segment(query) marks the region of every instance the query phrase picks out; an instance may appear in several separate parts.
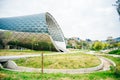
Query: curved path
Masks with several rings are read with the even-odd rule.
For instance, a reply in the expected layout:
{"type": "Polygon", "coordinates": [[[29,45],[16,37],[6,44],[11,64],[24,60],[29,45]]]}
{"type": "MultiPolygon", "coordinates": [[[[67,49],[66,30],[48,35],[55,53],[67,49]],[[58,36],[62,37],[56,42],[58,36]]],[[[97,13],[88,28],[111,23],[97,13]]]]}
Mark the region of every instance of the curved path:
{"type": "MultiPolygon", "coordinates": [[[[112,62],[112,61],[100,56],[96,56],[101,60],[101,64],[98,66],[90,68],[86,68],[76,69],[44,69],[44,73],[58,73],[73,74],[88,73],[94,72],[97,71],[103,71],[110,70],[110,66],[113,65],[115,66],[114,62],[112,62]]],[[[32,55],[27,55],[13,56],[0,56],[0,62],[4,62],[5,61],[17,59],[21,58],[32,57],[41,56],[41,54],[36,54],[32,55]]],[[[15,67],[17,68],[11,69],[7,69],[10,70],[22,72],[41,72],[41,69],[39,68],[31,68],[19,66],[15,67]]],[[[67,54],[65,53],[54,53],[52,54],[44,54],[44,56],[54,55],[63,54],[67,54]]],[[[68,53],[71,54],[75,52],[73,52],[68,53]]]]}
{"type": "MultiPolygon", "coordinates": [[[[76,74],[85,73],[89,73],[97,71],[103,71],[110,70],[110,66],[112,65],[110,62],[103,58],[101,58],[101,59],[103,63],[102,68],[98,70],[96,69],[95,71],[92,67],[91,69],[89,68],[73,69],[44,69],[44,73],[59,73],[72,74],[76,74]]],[[[41,72],[41,69],[36,68],[32,68],[24,67],[19,66],[19,68],[18,66],[15,70],[14,68],[15,71],[26,72],[41,72]]]]}
{"type": "MultiPolygon", "coordinates": [[[[23,55],[11,56],[0,56],[0,62],[5,62],[9,60],[13,60],[17,59],[22,58],[35,57],[41,56],[41,54],[31,54],[29,55],[23,55]]],[[[58,52],[58,53],[45,54],[42,55],[47,56],[54,55],[63,54],[67,54],[65,53],[58,52]]]]}
{"type": "MultiPolygon", "coordinates": [[[[89,73],[97,71],[103,71],[110,70],[110,66],[112,65],[111,62],[108,62],[110,61],[105,58],[98,56],[98,58],[100,58],[103,64],[98,65],[100,66],[90,68],[86,68],[76,69],[44,69],[44,73],[58,73],[71,74],[76,74],[85,73],[89,73]]],[[[19,66],[17,68],[13,69],[7,69],[10,70],[22,72],[41,72],[41,69],[39,68],[31,68],[19,66]]]]}
{"type": "MultiPolygon", "coordinates": [[[[109,56],[116,57],[120,58],[120,55],[112,54],[102,53],[98,53],[94,51],[88,51],[90,52],[86,52],[86,54],[96,55],[101,56],[106,55],[104,56],[109,56]]],[[[82,52],[82,51],[81,50],[81,52],[82,52]]]]}

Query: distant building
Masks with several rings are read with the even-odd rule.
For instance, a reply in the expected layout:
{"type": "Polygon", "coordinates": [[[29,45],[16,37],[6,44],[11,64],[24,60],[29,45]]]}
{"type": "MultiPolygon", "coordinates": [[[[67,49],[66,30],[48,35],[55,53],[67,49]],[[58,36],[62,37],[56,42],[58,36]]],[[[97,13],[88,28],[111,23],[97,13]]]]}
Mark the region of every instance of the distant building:
{"type": "Polygon", "coordinates": [[[69,39],[77,40],[75,41],[79,41],[82,40],[78,37],[72,37],[69,39]]]}
{"type": "Polygon", "coordinates": [[[116,37],[118,38],[114,38],[115,43],[116,42],[120,42],[120,37],[116,37]]]}
{"type": "Polygon", "coordinates": [[[113,38],[114,37],[111,36],[107,37],[107,40],[113,40],[113,38]]]}
{"type": "Polygon", "coordinates": [[[86,39],[86,42],[92,42],[92,40],[90,39],[86,39]]]}
{"type": "Polygon", "coordinates": [[[120,37],[114,38],[111,36],[107,38],[107,40],[102,41],[105,42],[111,42],[109,43],[114,42],[120,42],[120,37]]]}

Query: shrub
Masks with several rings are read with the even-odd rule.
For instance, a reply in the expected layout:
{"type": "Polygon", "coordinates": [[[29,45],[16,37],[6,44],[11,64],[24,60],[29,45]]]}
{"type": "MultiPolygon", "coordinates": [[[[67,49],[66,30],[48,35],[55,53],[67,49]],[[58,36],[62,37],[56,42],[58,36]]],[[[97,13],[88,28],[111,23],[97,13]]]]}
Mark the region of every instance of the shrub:
{"type": "Polygon", "coordinates": [[[109,52],[109,54],[115,54],[120,55],[120,49],[116,50],[114,50],[109,52]]]}
{"type": "Polygon", "coordinates": [[[11,41],[7,44],[11,45],[15,45],[16,47],[16,45],[22,47],[30,49],[39,50],[43,50],[52,51],[56,51],[56,49],[53,44],[54,43],[46,42],[39,42],[35,44],[32,45],[32,43],[25,43],[17,41],[18,42],[12,41],[11,41]]]}
{"type": "Polygon", "coordinates": [[[120,64],[116,66],[110,66],[111,73],[112,71],[116,77],[119,77],[120,75],[120,64]]]}
{"type": "Polygon", "coordinates": [[[114,73],[115,73],[116,69],[116,67],[114,66],[110,66],[110,71],[114,73]]]}
{"type": "Polygon", "coordinates": [[[120,75],[120,64],[118,65],[117,66],[115,70],[115,75],[119,77],[120,75]]]}

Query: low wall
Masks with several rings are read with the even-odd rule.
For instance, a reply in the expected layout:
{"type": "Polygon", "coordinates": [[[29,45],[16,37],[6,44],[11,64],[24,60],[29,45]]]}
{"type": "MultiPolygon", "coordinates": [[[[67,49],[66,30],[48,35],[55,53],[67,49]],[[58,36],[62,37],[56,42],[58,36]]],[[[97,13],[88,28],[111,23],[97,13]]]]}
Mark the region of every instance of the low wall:
{"type": "MultiPolygon", "coordinates": [[[[85,73],[89,73],[97,71],[105,70],[103,71],[108,70],[111,68],[109,68],[104,70],[104,69],[103,70],[104,66],[104,63],[105,65],[104,61],[108,61],[111,65],[116,66],[116,64],[111,60],[100,56],[96,56],[100,59],[101,63],[101,64],[95,67],[88,68],[74,69],[44,69],[44,73],[58,73],[71,74],[76,74],[85,73]]],[[[13,69],[7,69],[10,70],[22,72],[41,72],[41,69],[39,68],[31,68],[18,66],[17,68],[13,69]]],[[[108,68],[110,66],[109,64],[108,68]]]]}
{"type": "MultiPolygon", "coordinates": [[[[74,69],[44,69],[44,73],[58,73],[71,74],[77,74],[84,73],[88,73],[100,70],[103,68],[104,64],[102,58],[99,58],[101,62],[101,64],[95,67],[88,68],[74,69]]],[[[21,67],[19,66],[15,69],[6,69],[9,70],[17,71],[24,72],[41,72],[41,69],[39,68],[35,68],[21,67]]]]}

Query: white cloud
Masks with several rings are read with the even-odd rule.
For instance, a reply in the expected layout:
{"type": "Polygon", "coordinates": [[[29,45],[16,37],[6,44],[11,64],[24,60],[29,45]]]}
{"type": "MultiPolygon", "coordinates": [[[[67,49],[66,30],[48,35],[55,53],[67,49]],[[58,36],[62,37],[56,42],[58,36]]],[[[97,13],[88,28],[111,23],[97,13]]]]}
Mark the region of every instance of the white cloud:
{"type": "Polygon", "coordinates": [[[114,6],[111,5],[115,3],[115,1],[113,0],[2,0],[0,4],[0,17],[15,16],[32,14],[46,12],[50,12],[55,18],[62,29],[66,37],[78,36],[79,37],[82,39],[88,38],[95,39],[104,39],[108,36],[111,35],[114,37],[120,36],[119,33],[120,35],[119,29],[120,31],[120,26],[119,28],[120,22],[118,21],[118,17],[119,18],[114,6]]]}

